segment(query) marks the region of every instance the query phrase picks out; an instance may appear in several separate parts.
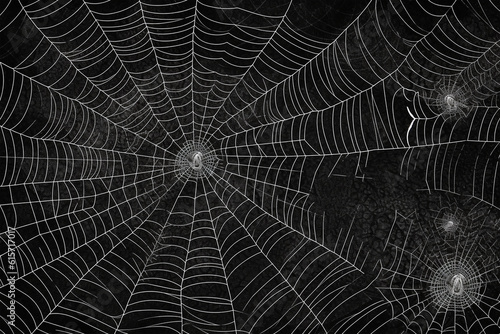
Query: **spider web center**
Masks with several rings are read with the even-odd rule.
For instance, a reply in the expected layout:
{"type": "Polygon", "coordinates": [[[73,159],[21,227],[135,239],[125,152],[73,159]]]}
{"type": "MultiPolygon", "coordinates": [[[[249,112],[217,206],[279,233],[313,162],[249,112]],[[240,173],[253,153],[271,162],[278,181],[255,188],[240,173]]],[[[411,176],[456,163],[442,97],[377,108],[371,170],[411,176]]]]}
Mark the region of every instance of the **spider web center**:
{"type": "Polygon", "coordinates": [[[452,260],[444,263],[436,270],[431,278],[430,292],[433,300],[436,306],[448,310],[453,309],[456,311],[462,311],[474,304],[477,304],[481,299],[481,295],[480,291],[483,284],[480,273],[475,265],[468,261],[452,260]]]}
{"type": "Polygon", "coordinates": [[[450,291],[453,295],[457,295],[459,296],[463,294],[464,292],[464,282],[465,278],[463,274],[459,273],[452,276],[450,282],[450,291]]]}
{"type": "Polygon", "coordinates": [[[193,140],[186,142],[176,156],[175,167],[176,176],[180,179],[186,180],[189,179],[196,179],[209,176],[213,173],[217,165],[218,161],[217,155],[209,143],[196,140],[193,140]]]}

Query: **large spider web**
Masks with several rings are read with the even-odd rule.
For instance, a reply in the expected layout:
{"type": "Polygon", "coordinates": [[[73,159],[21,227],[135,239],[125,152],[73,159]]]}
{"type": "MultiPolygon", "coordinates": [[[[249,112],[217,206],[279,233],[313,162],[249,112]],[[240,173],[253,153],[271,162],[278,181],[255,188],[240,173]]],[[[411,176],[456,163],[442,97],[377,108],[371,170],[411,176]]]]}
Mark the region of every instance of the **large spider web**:
{"type": "MultiPolygon", "coordinates": [[[[2,41],[0,108],[0,205],[4,243],[13,227],[16,241],[15,324],[6,331],[25,333],[273,333],[448,332],[499,332],[498,258],[482,255],[500,250],[496,242],[500,219],[500,116],[498,94],[500,86],[500,9],[491,1],[375,1],[243,0],[128,1],[8,0],[0,10],[2,41]]],[[[9,290],[7,251],[2,251],[2,289],[9,290]]],[[[2,297],[3,310],[11,301],[2,297]]]]}

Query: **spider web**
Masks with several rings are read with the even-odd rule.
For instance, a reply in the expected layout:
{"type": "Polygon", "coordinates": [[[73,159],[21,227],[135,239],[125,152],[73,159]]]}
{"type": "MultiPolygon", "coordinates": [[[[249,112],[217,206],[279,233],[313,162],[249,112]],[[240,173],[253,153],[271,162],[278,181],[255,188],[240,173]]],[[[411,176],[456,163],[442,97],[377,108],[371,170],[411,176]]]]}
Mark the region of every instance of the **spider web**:
{"type": "MultiPolygon", "coordinates": [[[[406,268],[381,261],[385,251],[398,258],[400,251],[411,252],[412,243],[399,244],[393,252],[376,240],[380,233],[388,241],[393,230],[375,218],[429,203],[438,193],[453,198],[464,197],[493,212],[479,228],[495,236],[499,227],[493,223],[499,208],[499,53],[498,8],[491,2],[430,2],[368,1],[267,1],[263,0],[145,1],[40,1],[8,0],[0,11],[2,37],[0,106],[1,164],[0,178],[2,237],[6,244],[11,227],[16,235],[15,325],[8,330],[28,333],[138,333],[142,332],[207,333],[325,333],[346,328],[358,333],[357,322],[381,327],[375,316],[392,309],[390,319],[398,319],[394,301],[383,293],[381,274],[404,275],[406,268]]],[[[467,267],[470,257],[447,266],[448,252],[440,250],[441,258],[429,273],[467,267]]],[[[413,313],[413,296],[388,283],[387,289],[413,313]]],[[[2,289],[9,290],[7,251],[2,252],[2,289]]],[[[476,321],[484,331],[492,317],[479,315],[476,321]]],[[[428,265],[427,248],[412,266],[428,265]]],[[[452,285],[460,292],[463,279],[456,275],[452,285]]],[[[494,262],[473,267],[498,270],[494,262]]],[[[477,240],[471,231],[461,239],[477,240]]],[[[431,279],[426,276],[416,276],[415,282],[431,279]]],[[[409,227],[408,236],[420,234],[409,227]]],[[[2,298],[4,308],[11,302],[2,298]]]]}
{"type": "MultiPolygon", "coordinates": [[[[450,219],[451,207],[444,207],[441,211],[446,212],[447,221],[452,221],[460,226],[449,237],[444,239],[445,229],[433,229],[432,225],[422,224],[427,219],[414,212],[407,216],[397,212],[385,245],[389,255],[379,262],[379,276],[376,285],[385,299],[376,301],[345,320],[336,332],[353,332],[366,330],[367,321],[376,323],[370,331],[374,333],[383,333],[402,328],[409,333],[493,333],[498,330],[500,309],[498,304],[499,292],[497,287],[498,281],[498,256],[490,251],[497,248],[497,240],[490,223],[492,213],[476,205],[467,215],[458,215],[456,210],[450,219]],[[387,305],[390,305],[390,316],[386,317],[387,305]]],[[[439,225],[443,215],[438,215],[436,219],[439,225]]]]}

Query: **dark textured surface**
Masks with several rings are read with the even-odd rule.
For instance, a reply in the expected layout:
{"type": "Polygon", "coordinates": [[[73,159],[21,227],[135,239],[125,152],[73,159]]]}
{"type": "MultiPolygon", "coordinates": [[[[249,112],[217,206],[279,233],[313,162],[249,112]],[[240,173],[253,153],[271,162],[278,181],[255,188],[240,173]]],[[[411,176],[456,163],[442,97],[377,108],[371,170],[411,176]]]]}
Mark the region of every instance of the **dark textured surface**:
{"type": "MultiPolygon", "coordinates": [[[[6,332],[42,333],[498,333],[500,200],[499,50],[499,8],[487,1],[311,1],[215,0],[166,3],[155,1],[13,1],[7,1],[1,7],[0,178],[1,237],[7,241],[7,226],[16,228],[16,326],[6,332]],[[472,296],[472,306],[444,305],[450,277],[438,282],[438,274],[458,261],[464,269],[465,285],[480,281],[480,297],[472,296]],[[188,147],[205,157],[205,172],[193,172],[188,147]],[[440,296],[430,293],[435,286],[444,287],[440,296]],[[444,227],[451,221],[458,227],[451,232],[444,227]]],[[[7,252],[2,252],[3,273],[7,273],[7,252]]],[[[2,289],[9,289],[2,275],[2,289]]]]}

